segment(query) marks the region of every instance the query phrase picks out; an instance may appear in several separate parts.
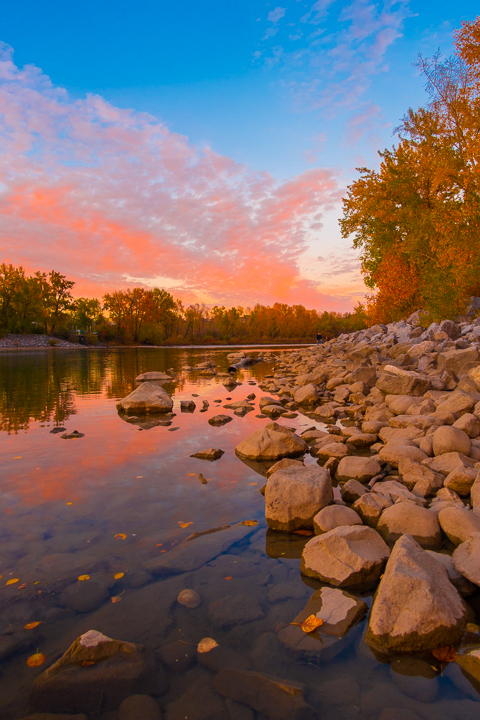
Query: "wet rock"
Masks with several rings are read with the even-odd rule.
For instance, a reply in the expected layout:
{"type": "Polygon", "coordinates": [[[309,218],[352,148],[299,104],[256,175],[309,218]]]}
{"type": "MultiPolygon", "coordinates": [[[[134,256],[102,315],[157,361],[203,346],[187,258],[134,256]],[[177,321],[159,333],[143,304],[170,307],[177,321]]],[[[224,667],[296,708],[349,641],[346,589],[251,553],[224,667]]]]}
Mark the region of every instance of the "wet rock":
{"type": "Polygon", "coordinates": [[[62,435],[61,434],[61,439],[77,439],[81,438],[85,436],[84,434],[79,432],[75,429],[74,431],[70,433],[66,433],[62,435]]]}
{"type": "Polygon", "coordinates": [[[57,434],[61,432],[66,432],[66,428],[62,427],[56,427],[51,430],[50,429],[50,434],[57,434]]]}
{"type": "Polygon", "coordinates": [[[119,708],[119,720],[162,720],[162,714],[160,708],[155,700],[151,696],[138,694],[126,698],[121,704],[119,708]]]}
{"type": "Polygon", "coordinates": [[[460,574],[476,585],[480,587],[480,532],[476,531],[470,535],[468,539],[460,544],[455,550],[452,557],[453,566],[460,574]]]}
{"type": "Polygon", "coordinates": [[[217,693],[212,682],[209,678],[198,678],[179,699],[167,704],[165,710],[165,720],[197,720],[229,720],[228,712],[223,697],[217,693]]]}
{"type": "Polygon", "coordinates": [[[176,674],[182,674],[191,668],[197,661],[197,647],[178,640],[159,648],[158,655],[163,664],[172,672],[176,674]]]}
{"type": "Polygon", "coordinates": [[[271,587],[268,593],[268,599],[271,604],[289,600],[299,600],[305,597],[307,590],[306,586],[301,582],[295,579],[295,581],[280,583],[271,587]]]}
{"type": "Polygon", "coordinates": [[[453,544],[458,545],[468,540],[472,534],[480,532],[480,516],[466,509],[454,507],[442,509],[438,515],[439,523],[442,529],[453,544]]]}
{"type": "Polygon", "coordinates": [[[116,405],[117,409],[130,415],[141,415],[151,413],[156,413],[161,414],[170,412],[173,406],[173,401],[169,394],[158,384],[150,382],[144,382],[116,405]]]}
{"type": "Polygon", "coordinates": [[[232,417],[224,414],[220,414],[212,417],[208,419],[208,423],[213,426],[218,426],[216,427],[222,426],[232,421],[233,419],[232,417]]]}
{"type": "Polygon", "coordinates": [[[456,661],[463,671],[473,682],[474,686],[478,689],[480,685],[480,646],[476,646],[465,649],[457,658],[456,661]]]}
{"type": "Polygon", "coordinates": [[[362,525],[363,521],[353,509],[336,505],[323,508],[313,519],[314,532],[317,535],[328,532],[337,527],[345,526],[362,525]]]}
{"type": "Polygon", "coordinates": [[[336,478],[341,482],[355,480],[361,483],[366,483],[381,472],[381,468],[378,462],[370,458],[355,456],[341,458],[336,473],[336,478]]]}
{"type": "Polygon", "coordinates": [[[214,461],[220,458],[225,454],[223,450],[219,449],[210,448],[204,451],[200,451],[190,456],[191,457],[212,461],[214,461]]]}
{"type": "Polygon", "coordinates": [[[172,380],[172,376],[169,375],[163,372],[157,371],[149,371],[139,375],[135,378],[135,382],[139,382],[138,383],[147,381],[152,382],[163,382],[161,381],[167,382],[172,380]]]}
{"type": "Polygon", "coordinates": [[[303,697],[303,687],[281,679],[264,675],[257,672],[230,668],[226,668],[221,670],[214,680],[214,686],[221,695],[249,706],[259,713],[263,713],[270,720],[320,720],[317,711],[306,703],[303,697]]]}
{"type": "Polygon", "coordinates": [[[249,659],[234,649],[223,645],[217,645],[207,652],[197,652],[197,658],[198,662],[211,671],[217,673],[223,668],[228,667],[233,667],[248,670],[252,669],[251,663],[249,659]]]}
{"type": "Polygon", "coordinates": [[[223,630],[228,630],[233,627],[255,621],[263,618],[264,614],[256,598],[251,595],[243,594],[227,596],[211,603],[208,608],[208,615],[209,621],[215,628],[223,630]]]}
{"type": "Polygon", "coordinates": [[[457,643],[460,639],[467,620],[466,608],[458,592],[451,583],[444,566],[418,545],[412,537],[404,535],[396,543],[389,560],[375,597],[370,616],[366,639],[369,644],[385,653],[394,652],[413,652],[457,643]]]}
{"type": "Polygon", "coordinates": [[[108,589],[103,582],[92,579],[87,582],[82,582],[78,581],[64,589],[60,595],[59,600],[61,605],[80,613],[91,612],[99,607],[109,598],[108,589]]]}
{"type": "Polygon", "coordinates": [[[350,527],[340,527],[311,539],[306,545],[302,553],[301,572],[306,575],[338,587],[345,587],[359,585],[369,585],[377,580],[390,553],[389,549],[379,534],[369,527],[354,526],[350,527]]]}
{"type": "Polygon", "coordinates": [[[328,505],[333,501],[333,493],[330,473],[323,468],[309,466],[297,468],[293,466],[276,472],[269,477],[265,492],[265,516],[269,528],[282,531],[291,531],[304,528],[313,529],[313,519],[317,512],[328,505]]]}
{"type": "Polygon", "coordinates": [[[196,403],[192,400],[181,400],[180,403],[181,412],[186,412],[191,413],[195,411],[196,407],[196,403]]]}
{"type": "Polygon", "coordinates": [[[183,606],[192,609],[199,607],[202,601],[201,596],[194,590],[186,588],[187,589],[182,590],[177,597],[177,602],[183,606]]]}
{"type": "Polygon", "coordinates": [[[341,488],[341,495],[343,500],[348,503],[353,503],[368,492],[362,484],[356,480],[351,479],[346,482],[341,488]]]}
{"type": "Polygon", "coordinates": [[[410,502],[399,502],[391,507],[384,510],[377,524],[377,531],[389,545],[393,545],[402,535],[409,534],[422,547],[426,549],[434,549],[439,547],[442,541],[440,528],[435,514],[425,508],[417,506],[410,502]]]}
{"type": "Polygon", "coordinates": [[[271,461],[280,459],[284,457],[294,457],[302,455],[307,451],[308,447],[305,441],[303,440],[290,429],[282,425],[273,422],[268,424],[263,428],[258,430],[240,443],[236,448],[236,452],[239,457],[254,460],[267,460],[271,461]]]}
{"type": "Polygon", "coordinates": [[[469,456],[471,449],[471,441],[468,435],[462,430],[458,428],[449,426],[443,426],[436,429],[432,436],[433,444],[433,452],[435,456],[441,455],[445,453],[456,452],[469,456]]]}
{"type": "Polygon", "coordinates": [[[92,714],[107,710],[116,709],[125,698],[136,693],[160,694],[166,690],[166,679],[160,667],[156,665],[153,656],[140,645],[113,640],[96,631],[92,630],[79,637],[56,663],[42,673],[35,679],[29,695],[29,704],[36,710],[47,712],[84,712],[92,714]]]}
{"type": "Polygon", "coordinates": [[[393,661],[390,665],[391,677],[396,686],[406,695],[415,699],[423,703],[432,703],[436,701],[440,691],[436,672],[431,665],[423,660],[406,655],[393,661]]]}
{"type": "Polygon", "coordinates": [[[252,708],[247,706],[242,703],[239,703],[229,698],[225,698],[225,703],[228,713],[229,720],[255,720],[255,714],[252,708]]]}
{"type": "Polygon", "coordinates": [[[368,493],[363,495],[353,503],[353,508],[359,515],[365,524],[373,528],[376,528],[380,517],[384,510],[392,506],[392,503],[390,499],[377,493],[368,493]]]}

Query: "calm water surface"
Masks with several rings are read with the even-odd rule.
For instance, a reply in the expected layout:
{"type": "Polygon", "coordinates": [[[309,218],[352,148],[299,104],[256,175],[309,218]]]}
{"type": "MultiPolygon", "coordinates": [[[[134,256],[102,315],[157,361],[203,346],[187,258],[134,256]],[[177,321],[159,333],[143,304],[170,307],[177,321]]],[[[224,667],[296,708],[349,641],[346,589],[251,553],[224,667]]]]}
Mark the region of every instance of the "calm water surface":
{"type": "MultiPolygon", "coordinates": [[[[0,718],[16,720],[27,714],[27,695],[34,678],[58,658],[78,635],[92,628],[119,639],[140,642],[158,650],[176,640],[194,644],[207,635],[245,655],[253,669],[306,683],[309,702],[320,708],[325,718],[377,718],[383,708],[403,707],[405,697],[420,718],[480,718],[480,697],[453,663],[442,674],[425,660],[389,665],[378,661],[363,641],[365,622],[352,629],[332,658],[306,662],[289,654],[278,642],[277,632],[295,619],[318,584],[299,575],[300,555],[307,538],[266,532],[262,493],[266,468],[238,460],[233,449],[246,436],[269,421],[250,413],[242,418],[221,407],[229,400],[241,400],[254,391],[258,400],[264,393],[255,385],[272,372],[272,363],[262,363],[237,373],[241,385],[228,391],[220,380],[180,371],[182,367],[213,359],[220,373],[228,369],[227,350],[195,349],[145,349],[21,352],[0,354],[0,718]],[[259,526],[246,528],[244,537],[202,568],[170,579],[156,579],[146,572],[142,563],[169,551],[193,532],[256,519],[259,526]],[[148,370],[175,371],[175,381],[164,387],[173,395],[175,418],[167,425],[131,424],[118,415],[115,404],[135,388],[135,376],[148,370]],[[214,622],[207,608],[214,601],[247,593],[261,609],[261,617],[226,628],[214,622]],[[194,587],[204,599],[199,609],[188,610],[170,602],[183,587],[194,587]],[[66,597],[81,585],[77,577],[88,573],[92,586],[82,613],[66,597]],[[225,456],[213,463],[192,458],[190,454],[212,447],[224,449],[225,456]],[[233,416],[232,422],[220,428],[208,425],[208,419],[219,412],[233,416]],[[51,432],[56,426],[85,434],[83,438],[68,441],[51,432]],[[29,668],[25,660],[34,652],[43,652],[48,658],[41,668],[29,668]],[[180,412],[181,399],[198,403],[194,413],[180,412]],[[281,584],[284,591],[280,598],[270,591],[281,584]],[[24,630],[25,624],[41,622],[34,630],[24,630]],[[209,410],[201,412],[202,400],[209,400],[209,410]],[[202,485],[197,476],[201,471],[208,482],[202,485]]],[[[182,674],[169,673],[170,689],[158,700],[162,707],[182,696],[191,685],[205,677],[206,669],[196,664],[182,674]]],[[[299,413],[297,419],[279,421],[302,430],[323,425],[299,413]]],[[[305,462],[316,462],[307,454],[305,462]]],[[[103,715],[113,720],[116,713],[103,715]]]]}

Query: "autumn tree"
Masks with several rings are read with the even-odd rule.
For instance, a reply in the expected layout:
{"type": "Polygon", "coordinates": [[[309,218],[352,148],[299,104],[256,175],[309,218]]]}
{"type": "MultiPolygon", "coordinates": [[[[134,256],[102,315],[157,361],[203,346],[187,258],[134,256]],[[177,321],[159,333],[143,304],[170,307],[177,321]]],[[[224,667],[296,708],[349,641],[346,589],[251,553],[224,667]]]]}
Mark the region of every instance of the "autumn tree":
{"type": "Polygon", "coordinates": [[[463,312],[469,297],[480,293],[480,181],[478,162],[480,151],[480,84],[479,75],[480,41],[480,17],[475,22],[465,24],[456,35],[457,53],[443,62],[439,54],[428,60],[419,55],[417,66],[425,77],[428,102],[424,108],[409,110],[398,129],[399,145],[380,153],[381,163],[378,171],[360,168],[360,178],[349,187],[345,198],[341,229],[344,237],[353,236],[354,247],[362,250],[362,269],[367,287],[376,291],[367,302],[372,321],[400,319],[419,307],[426,308],[433,320],[463,312]]]}

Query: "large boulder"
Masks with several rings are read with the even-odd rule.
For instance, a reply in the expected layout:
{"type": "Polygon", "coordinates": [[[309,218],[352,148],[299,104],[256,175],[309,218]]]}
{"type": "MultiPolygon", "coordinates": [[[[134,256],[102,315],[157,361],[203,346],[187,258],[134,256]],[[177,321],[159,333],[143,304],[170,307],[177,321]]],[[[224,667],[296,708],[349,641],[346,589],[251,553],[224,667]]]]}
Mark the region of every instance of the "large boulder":
{"type": "Polygon", "coordinates": [[[317,405],[320,397],[316,386],[312,383],[311,383],[298,388],[294,393],[294,400],[297,404],[304,405],[317,405]]]}
{"type": "Polygon", "coordinates": [[[125,698],[138,693],[158,695],[166,690],[166,679],[163,671],[156,663],[153,655],[142,646],[109,638],[99,632],[91,630],[76,639],[60,659],[36,678],[30,691],[29,702],[36,711],[63,713],[80,713],[95,714],[100,709],[104,711],[117,709],[119,705],[125,698]]]}
{"type": "Polygon", "coordinates": [[[433,458],[426,458],[422,463],[434,472],[446,475],[450,474],[454,469],[461,468],[473,467],[474,461],[467,456],[457,452],[448,452],[433,458]]]}
{"type": "Polygon", "coordinates": [[[439,512],[438,517],[439,524],[451,542],[457,546],[469,539],[473,533],[480,532],[480,516],[465,508],[455,507],[447,507],[439,512]]]}
{"type": "Polygon", "coordinates": [[[239,457],[254,460],[262,460],[271,461],[278,460],[285,457],[297,457],[304,454],[308,449],[307,443],[291,429],[277,423],[273,422],[268,424],[263,428],[257,430],[251,435],[238,444],[236,448],[236,453],[239,457]]]}
{"type": "Polygon", "coordinates": [[[435,549],[441,545],[441,531],[435,514],[426,508],[420,507],[410,502],[397,502],[396,504],[384,510],[377,525],[377,530],[386,542],[393,545],[401,536],[407,534],[411,536],[425,549],[435,549]]]}
{"type": "Polygon", "coordinates": [[[466,374],[469,370],[478,364],[478,350],[474,347],[470,347],[466,349],[451,350],[439,353],[437,361],[437,366],[439,370],[452,372],[456,375],[466,374]]]}
{"type": "Polygon", "coordinates": [[[436,456],[451,452],[457,452],[469,456],[471,449],[471,441],[468,435],[462,430],[458,428],[449,426],[441,426],[435,430],[432,437],[433,443],[433,453],[436,456]]]}
{"type": "Polygon", "coordinates": [[[377,388],[386,394],[399,395],[410,395],[416,397],[424,395],[431,388],[431,382],[419,374],[413,371],[408,371],[398,367],[390,365],[386,365],[382,374],[376,384],[377,388]]]}
{"type": "Polygon", "coordinates": [[[271,529],[282,531],[291,531],[299,529],[312,529],[314,516],[333,501],[333,494],[331,477],[329,471],[318,466],[298,467],[292,466],[276,472],[269,477],[265,491],[265,512],[267,524],[271,529]]]}
{"type": "Polygon", "coordinates": [[[452,392],[450,396],[438,404],[437,409],[437,413],[452,413],[456,419],[460,418],[465,413],[469,413],[475,408],[475,400],[467,393],[457,389],[456,391],[452,392]]]}
{"type": "Polygon", "coordinates": [[[378,493],[365,493],[355,501],[352,508],[359,514],[365,524],[373,528],[376,528],[380,517],[384,510],[392,506],[392,503],[390,499],[378,493]]]}
{"type": "Polygon", "coordinates": [[[116,405],[117,409],[121,412],[131,415],[154,414],[164,414],[170,412],[173,406],[173,401],[169,394],[158,384],[146,381],[144,382],[116,405]]]}
{"type": "Polygon", "coordinates": [[[338,527],[344,526],[361,525],[363,524],[362,520],[358,514],[353,509],[339,505],[331,505],[324,508],[317,513],[313,519],[314,530],[316,535],[328,532],[338,527]]]}
{"type": "Polygon", "coordinates": [[[421,462],[427,459],[427,454],[412,444],[412,445],[389,442],[381,448],[380,447],[379,454],[383,461],[397,467],[405,460],[410,460],[414,462],[421,462]]]}
{"type": "Polygon", "coordinates": [[[454,568],[462,575],[476,585],[480,587],[480,532],[474,532],[468,539],[457,547],[454,552],[452,558],[454,568]]]}
{"type": "Polygon", "coordinates": [[[384,565],[390,553],[388,547],[378,533],[370,527],[360,526],[341,526],[314,538],[307,543],[302,553],[301,572],[306,575],[338,587],[371,584],[378,580],[384,565]]]}
{"type": "Polygon", "coordinates": [[[423,549],[408,535],[404,535],[396,543],[388,562],[375,597],[370,616],[366,639],[369,644],[384,652],[415,652],[455,644],[460,640],[467,620],[467,611],[460,595],[449,579],[444,565],[423,549]]]}
{"type": "Polygon", "coordinates": [[[349,456],[341,459],[337,468],[336,474],[336,478],[341,482],[347,481],[351,479],[357,480],[358,482],[365,483],[369,482],[372,478],[381,472],[381,468],[378,462],[372,458],[357,456],[349,456]]]}

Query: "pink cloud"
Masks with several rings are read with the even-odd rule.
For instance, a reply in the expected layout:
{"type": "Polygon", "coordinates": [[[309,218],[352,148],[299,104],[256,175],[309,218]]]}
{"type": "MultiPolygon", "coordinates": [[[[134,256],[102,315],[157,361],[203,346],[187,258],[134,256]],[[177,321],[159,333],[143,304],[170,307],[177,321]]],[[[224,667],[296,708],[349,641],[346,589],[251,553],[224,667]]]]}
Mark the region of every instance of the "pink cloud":
{"type": "Polygon", "coordinates": [[[220,303],[295,302],[320,308],[347,309],[350,303],[319,293],[314,282],[302,278],[297,262],[322,222],[323,214],[337,203],[342,195],[334,171],[313,168],[280,184],[266,172],[255,172],[210,148],[198,149],[150,115],[116,108],[97,95],[74,101],[33,66],[17,69],[5,45],[0,56],[0,211],[2,226],[0,246],[3,261],[24,265],[29,270],[58,270],[77,281],[77,293],[99,294],[127,284],[126,277],[142,278],[147,285],[160,276],[189,300],[207,296],[220,303]]]}

